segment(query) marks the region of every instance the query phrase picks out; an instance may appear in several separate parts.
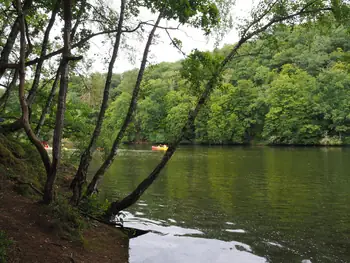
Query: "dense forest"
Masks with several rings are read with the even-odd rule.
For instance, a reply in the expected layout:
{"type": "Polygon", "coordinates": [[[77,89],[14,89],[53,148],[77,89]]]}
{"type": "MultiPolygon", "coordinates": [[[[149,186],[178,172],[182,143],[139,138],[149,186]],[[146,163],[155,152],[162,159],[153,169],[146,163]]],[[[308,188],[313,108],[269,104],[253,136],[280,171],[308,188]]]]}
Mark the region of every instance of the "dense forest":
{"type": "Polygon", "coordinates": [[[5,15],[0,18],[0,83],[3,88],[0,100],[0,137],[32,145],[40,156],[46,175],[43,185],[43,203],[50,204],[55,200],[54,188],[62,157],[62,148],[74,148],[76,171],[70,183],[69,203],[75,207],[96,193],[99,182],[116,157],[121,143],[167,143],[169,147],[156,167],[128,196],[109,205],[105,215],[111,216],[134,204],[158,177],[181,143],[236,144],[340,145],[350,143],[350,126],[349,7],[348,1],[301,0],[297,1],[262,0],[254,4],[246,17],[233,18],[229,10],[236,8],[232,0],[169,1],[159,0],[122,0],[118,2],[119,8],[104,1],[68,0],[46,1],[19,0],[0,2],[0,11],[5,15]],[[170,30],[178,30],[181,25],[199,29],[209,38],[215,38],[219,42],[226,33],[235,27],[239,37],[236,42],[211,51],[194,50],[189,54],[182,53],[182,41],[172,36],[170,30]],[[173,48],[185,55],[184,59],[175,63],[150,64],[149,59],[150,47],[156,45],[160,30],[166,33],[173,48]],[[111,49],[103,60],[108,66],[108,72],[85,73],[89,65],[90,40],[97,36],[106,36],[102,44],[111,49]],[[142,53],[139,68],[120,74],[114,74],[114,67],[121,53],[131,53],[136,49],[142,53]],[[88,184],[87,173],[95,150],[104,151],[104,161],[88,184]],[[142,21],[138,15],[146,9],[153,15],[153,20],[142,21]],[[133,38],[139,40],[144,46],[132,47],[133,38]],[[164,21],[178,22],[178,27],[169,27],[164,21]],[[48,152],[45,146],[47,140],[52,147],[52,152],[48,152]]]}
{"type": "MultiPolygon", "coordinates": [[[[250,42],[241,52],[239,58],[228,66],[224,74],[222,83],[214,91],[192,127],[188,129],[184,142],[196,143],[225,144],[263,143],[274,144],[340,145],[350,143],[350,47],[349,40],[350,32],[348,28],[333,21],[331,27],[320,22],[293,26],[277,26],[260,38],[250,42]]],[[[172,141],[181,128],[189,110],[195,103],[197,95],[185,76],[191,74],[205,74],[205,70],[198,68],[198,72],[189,72],[184,61],[173,63],[162,63],[147,67],[141,87],[136,112],[124,138],[124,142],[145,142],[164,143],[172,141]]],[[[91,134],[102,98],[106,74],[97,72],[86,76],[77,75],[72,72],[67,103],[65,137],[75,142],[77,147],[84,146],[84,138],[91,134]]],[[[136,69],[122,74],[114,74],[112,78],[110,104],[98,146],[109,149],[125,118],[126,110],[131,98],[138,71],[136,69]]],[[[11,102],[3,108],[4,116],[19,115],[19,106],[17,94],[11,94],[11,102]]],[[[41,135],[45,140],[50,140],[55,111],[51,111],[41,135]]],[[[33,123],[38,123],[45,101],[41,101],[33,107],[33,123]]],[[[228,45],[221,49],[206,53],[207,56],[225,56],[231,47],[228,45]]],[[[40,98],[48,97],[48,90],[42,89],[40,98]]]]}
{"type": "MultiPolygon", "coordinates": [[[[334,23],[330,29],[316,23],[312,23],[293,27],[277,26],[261,38],[251,42],[241,52],[241,57],[229,65],[223,76],[224,80],[213,92],[205,106],[201,110],[195,124],[189,129],[185,139],[191,142],[216,144],[265,142],[271,144],[307,144],[336,145],[349,143],[350,113],[350,59],[349,28],[334,23]]],[[[138,141],[159,142],[170,142],[181,128],[188,111],[195,102],[196,93],[182,76],[194,72],[188,72],[185,65],[179,63],[163,63],[149,67],[145,75],[133,124],[129,129],[125,141],[132,142],[138,141]]],[[[124,114],[123,110],[131,96],[130,79],[135,78],[137,71],[131,71],[115,77],[114,94],[105,125],[101,145],[108,146],[112,143],[108,140],[118,130],[124,114]]],[[[231,47],[228,46],[207,54],[209,56],[224,56],[231,47]]],[[[98,81],[99,74],[90,77],[91,82],[98,81]]],[[[206,74],[199,67],[197,74],[206,74]]]]}

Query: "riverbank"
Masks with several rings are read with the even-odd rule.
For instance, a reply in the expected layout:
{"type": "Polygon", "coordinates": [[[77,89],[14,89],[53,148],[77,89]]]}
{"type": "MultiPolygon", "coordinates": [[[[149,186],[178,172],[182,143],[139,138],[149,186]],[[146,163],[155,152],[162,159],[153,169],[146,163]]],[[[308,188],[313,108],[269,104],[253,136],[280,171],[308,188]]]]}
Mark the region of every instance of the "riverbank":
{"type": "MultiPolygon", "coordinates": [[[[31,263],[80,262],[114,262],[121,263],[128,262],[129,239],[121,230],[98,222],[82,216],[79,212],[68,205],[63,196],[57,196],[57,201],[49,206],[40,204],[41,197],[40,191],[45,180],[45,173],[42,167],[41,161],[35,149],[29,144],[23,144],[0,135],[0,263],[6,262],[10,263],[21,262],[31,263]]],[[[71,175],[70,166],[61,165],[60,176],[57,181],[57,188],[67,188],[67,181],[71,175]]]]}
{"type": "MultiPolygon", "coordinates": [[[[220,146],[243,147],[248,147],[255,146],[253,147],[259,146],[259,147],[263,146],[270,147],[350,147],[350,144],[342,143],[334,143],[326,142],[328,143],[308,144],[296,143],[292,144],[282,143],[271,143],[263,141],[256,141],[248,143],[233,143],[235,142],[229,143],[228,142],[222,143],[218,143],[198,142],[182,141],[179,145],[186,146],[215,146],[222,147],[220,146]]],[[[137,142],[125,142],[122,144],[127,145],[164,145],[162,144],[168,145],[168,143],[166,142],[149,142],[143,141],[139,142],[135,141],[137,142]]]]}
{"type": "Polygon", "coordinates": [[[5,234],[12,244],[7,248],[7,262],[24,262],[28,263],[33,262],[43,263],[66,262],[128,262],[128,239],[120,230],[95,222],[88,222],[89,226],[83,231],[81,239],[73,241],[59,236],[55,230],[56,219],[49,215],[46,207],[28,198],[19,195],[12,189],[16,188],[16,183],[6,179],[4,175],[0,174],[0,231],[5,233],[5,234]]]}

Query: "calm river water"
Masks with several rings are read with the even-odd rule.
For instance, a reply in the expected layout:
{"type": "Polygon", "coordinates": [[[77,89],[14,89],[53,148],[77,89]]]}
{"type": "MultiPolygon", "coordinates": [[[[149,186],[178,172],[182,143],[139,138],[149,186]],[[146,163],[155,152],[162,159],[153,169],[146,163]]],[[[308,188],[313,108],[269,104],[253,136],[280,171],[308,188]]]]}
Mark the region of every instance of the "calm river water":
{"type": "MultiPolygon", "coordinates": [[[[313,262],[350,262],[350,148],[283,148],[261,147],[204,147],[182,146],[176,153],[157,181],[153,184],[138,203],[127,211],[124,225],[154,231],[147,234],[130,240],[130,263],[149,262],[155,263],[172,262],[254,262],[313,262]]],[[[109,170],[100,188],[101,198],[114,199],[123,197],[138,185],[148,174],[162,157],[162,152],[151,151],[149,146],[136,146],[119,150],[119,156],[109,170]]],[[[100,160],[96,157],[90,173],[97,169],[100,160]]]]}

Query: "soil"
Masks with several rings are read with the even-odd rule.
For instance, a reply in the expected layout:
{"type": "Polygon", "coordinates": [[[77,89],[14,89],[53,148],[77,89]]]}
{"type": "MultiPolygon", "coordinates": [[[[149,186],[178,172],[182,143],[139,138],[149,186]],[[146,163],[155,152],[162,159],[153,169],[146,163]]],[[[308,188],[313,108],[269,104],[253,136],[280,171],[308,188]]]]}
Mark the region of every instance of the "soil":
{"type": "Polygon", "coordinates": [[[30,263],[62,263],[66,262],[73,263],[83,262],[94,263],[117,262],[115,263],[128,262],[128,238],[119,229],[96,222],[90,223],[91,227],[83,232],[83,242],[65,240],[56,235],[52,229],[51,219],[45,212],[45,207],[37,202],[18,194],[13,190],[16,183],[6,179],[0,173],[0,230],[5,232],[7,237],[14,242],[9,249],[7,254],[9,263],[21,262],[30,263]]]}

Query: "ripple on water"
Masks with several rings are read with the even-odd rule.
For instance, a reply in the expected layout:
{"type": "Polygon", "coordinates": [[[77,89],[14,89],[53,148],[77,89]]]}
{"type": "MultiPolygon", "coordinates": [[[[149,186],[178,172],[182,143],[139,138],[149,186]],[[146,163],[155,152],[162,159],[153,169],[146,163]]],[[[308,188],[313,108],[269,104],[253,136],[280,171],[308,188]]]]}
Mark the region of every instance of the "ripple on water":
{"type": "Polygon", "coordinates": [[[182,262],[219,263],[239,262],[242,263],[260,263],[267,262],[265,258],[254,255],[247,251],[250,251],[250,247],[242,243],[236,242],[235,241],[227,242],[218,240],[184,236],[177,236],[169,235],[163,236],[153,233],[149,233],[130,240],[129,263],[136,263],[144,262],[161,263],[165,262],[169,263],[182,262]],[[237,250],[237,246],[246,248],[246,250],[237,250]]]}
{"type": "Polygon", "coordinates": [[[267,244],[281,248],[283,248],[283,246],[282,245],[275,242],[266,242],[267,244]]]}
{"type": "Polygon", "coordinates": [[[225,229],[226,232],[235,233],[246,233],[246,231],[242,229],[225,229]]]}

